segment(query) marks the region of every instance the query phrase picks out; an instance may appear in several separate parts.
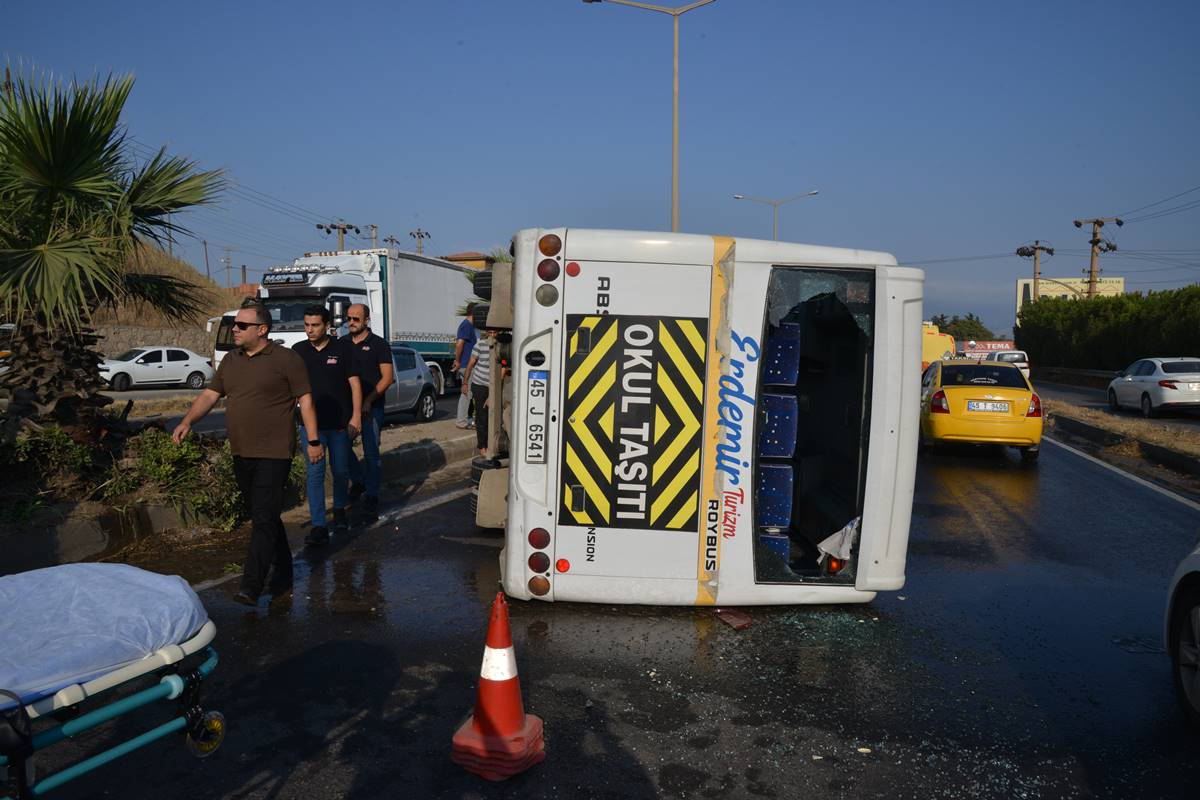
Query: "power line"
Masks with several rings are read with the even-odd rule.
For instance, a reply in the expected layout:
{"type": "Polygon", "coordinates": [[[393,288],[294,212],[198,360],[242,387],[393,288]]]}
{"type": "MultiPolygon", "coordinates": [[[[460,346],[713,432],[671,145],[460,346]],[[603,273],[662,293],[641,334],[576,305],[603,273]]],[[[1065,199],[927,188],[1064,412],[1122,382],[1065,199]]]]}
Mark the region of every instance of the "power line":
{"type": "Polygon", "coordinates": [[[951,263],[1012,258],[1013,253],[1004,253],[1002,254],[971,256],[941,259],[917,260],[902,262],[898,266],[918,266],[941,263],[951,263]]]}
{"type": "Polygon", "coordinates": [[[1200,206],[1200,200],[1196,200],[1181,205],[1159,211],[1158,212],[1133,218],[1129,221],[1133,222],[1153,220],[1187,211],[1200,206]]]}
{"type": "Polygon", "coordinates": [[[1118,214],[1123,217],[1161,204],[1193,192],[1200,190],[1200,186],[1196,186],[1179,193],[1155,202],[1118,214]]]}

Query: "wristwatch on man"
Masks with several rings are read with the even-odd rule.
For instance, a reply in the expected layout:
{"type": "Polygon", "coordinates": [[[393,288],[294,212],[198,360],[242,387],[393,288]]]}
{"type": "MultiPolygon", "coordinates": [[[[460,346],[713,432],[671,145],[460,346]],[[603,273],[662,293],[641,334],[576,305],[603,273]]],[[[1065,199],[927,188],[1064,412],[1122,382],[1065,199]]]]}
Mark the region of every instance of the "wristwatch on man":
{"type": "Polygon", "coordinates": [[[311,439],[307,442],[309,446],[315,447],[321,445],[321,439],[311,439]]]}

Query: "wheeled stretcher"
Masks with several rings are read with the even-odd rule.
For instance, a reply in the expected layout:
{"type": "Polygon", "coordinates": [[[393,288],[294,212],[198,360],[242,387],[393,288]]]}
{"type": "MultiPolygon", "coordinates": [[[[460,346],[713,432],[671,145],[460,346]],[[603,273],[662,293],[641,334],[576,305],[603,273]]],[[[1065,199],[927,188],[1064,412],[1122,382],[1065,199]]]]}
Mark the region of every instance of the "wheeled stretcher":
{"type": "Polygon", "coordinates": [[[155,574],[121,564],[73,564],[0,577],[0,800],[22,800],[42,794],[173,733],[181,733],[193,755],[207,757],[221,745],[226,728],[219,712],[204,712],[199,703],[200,685],[217,666],[217,653],[209,646],[217,632],[195,593],[182,578],[155,574]],[[172,703],[167,721],[60,771],[34,779],[33,758],[40,751],[134,710],[163,701],[172,703]]]}

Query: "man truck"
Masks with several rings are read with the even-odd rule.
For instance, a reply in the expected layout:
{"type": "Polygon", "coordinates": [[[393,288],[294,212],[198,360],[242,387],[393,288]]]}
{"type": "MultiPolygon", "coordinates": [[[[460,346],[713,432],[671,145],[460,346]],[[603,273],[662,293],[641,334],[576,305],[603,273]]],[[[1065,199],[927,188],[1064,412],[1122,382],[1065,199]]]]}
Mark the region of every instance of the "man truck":
{"type": "MultiPolygon", "coordinates": [[[[470,277],[475,271],[441,259],[384,248],[306,253],[289,265],[270,268],[264,274],[256,294],[269,310],[273,320],[270,338],[289,347],[304,339],[303,309],[315,305],[329,308],[336,329],[343,325],[346,310],[354,303],[365,303],[371,310],[371,329],[392,344],[412,348],[428,366],[438,395],[459,384],[452,369],[455,335],[460,319],[458,311],[472,296],[470,277]]],[[[236,309],[209,323],[210,332],[215,328],[214,367],[233,345],[231,329],[236,309]]]]}

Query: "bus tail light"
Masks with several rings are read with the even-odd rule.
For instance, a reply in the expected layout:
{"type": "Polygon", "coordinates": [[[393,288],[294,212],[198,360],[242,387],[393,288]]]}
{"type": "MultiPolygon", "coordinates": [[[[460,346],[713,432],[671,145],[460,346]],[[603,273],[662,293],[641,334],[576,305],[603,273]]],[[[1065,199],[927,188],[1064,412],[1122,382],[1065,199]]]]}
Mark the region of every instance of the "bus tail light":
{"type": "Polygon", "coordinates": [[[531,546],[539,550],[547,547],[550,542],[550,535],[548,530],[539,527],[531,530],[528,535],[528,540],[531,546]]]}
{"type": "Polygon", "coordinates": [[[1039,418],[1043,416],[1041,401],[1039,396],[1035,393],[1032,393],[1029,406],[1027,410],[1026,417],[1035,418],[1039,418]]]}
{"type": "Polygon", "coordinates": [[[543,260],[538,264],[537,271],[538,276],[544,281],[554,281],[559,275],[560,268],[558,262],[554,259],[548,258],[543,260]]]}
{"type": "Polygon", "coordinates": [[[575,277],[579,275],[580,271],[580,267],[578,263],[573,261],[568,263],[566,267],[566,271],[567,275],[571,277],[575,277]]]}
{"type": "Polygon", "coordinates": [[[554,257],[562,250],[562,240],[557,234],[548,234],[541,237],[538,244],[538,248],[542,255],[549,257],[554,257]]]}
{"type": "Polygon", "coordinates": [[[533,572],[540,573],[548,572],[550,567],[550,557],[545,553],[540,551],[531,554],[528,560],[529,569],[533,572]]]}
{"type": "Polygon", "coordinates": [[[559,296],[558,290],[552,284],[544,284],[535,291],[535,296],[538,303],[543,306],[551,306],[557,303],[559,296]]]}
{"type": "Polygon", "coordinates": [[[829,556],[826,561],[826,565],[827,573],[832,575],[840,572],[845,568],[847,561],[833,556],[829,556]]]}
{"type": "Polygon", "coordinates": [[[534,576],[528,583],[528,587],[532,595],[541,597],[547,594],[550,589],[550,583],[548,579],[542,576],[534,576]]]}
{"type": "Polygon", "coordinates": [[[939,390],[931,397],[930,404],[930,413],[942,413],[949,414],[950,412],[947,398],[943,390],[939,390]]]}
{"type": "Polygon", "coordinates": [[[1172,379],[1168,379],[1164,380],[1160,380],[1157,384],[1161,387],[1174,390],[1178,390],[1177,381],[1172,379]]]}
{"type": "Polygon", "coordinates": [[[565,573],[569,571],[570,567],[570,561],[564,558],[562,558],[557,560],[556,565],[556,571],[560,573],[565,573]]]}

